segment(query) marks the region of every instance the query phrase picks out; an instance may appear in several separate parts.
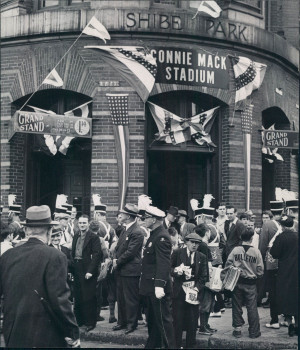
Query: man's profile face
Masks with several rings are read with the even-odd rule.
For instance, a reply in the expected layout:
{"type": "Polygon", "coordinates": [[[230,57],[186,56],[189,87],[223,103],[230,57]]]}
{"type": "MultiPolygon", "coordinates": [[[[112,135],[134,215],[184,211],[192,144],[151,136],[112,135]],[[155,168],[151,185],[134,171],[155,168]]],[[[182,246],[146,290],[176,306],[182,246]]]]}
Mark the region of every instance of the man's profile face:
{"type": "Polygon", "coordinates": [[[231,209],[227,209],[227,216],[229,220],[229,221],[233,221],[236,217],[236,211],[235,213],[233,208],[229,208],[231,209]]]}
{"type": "Polygon", "coordinates": [[[88,227],[88,218],[82,217],[80,217],[78,223],[79,228],[81,232],[83,232],[87,231],[88,227]]]}
{"type": "Polygon", "coordinates": [[[147,228],[151,228],[154,224],[156,222],[155,218],[151,217],[146,217],[143,223],[143,226],[147,228]]]}
{"type": "Polygon", "coordinates": [[[176,216],[173,215],[169,213],[168,212],[167,217],[168,221],[172,223],[175,221],[176,217],[176,216]]]}
{"type": "Polygon", "coordinates": [[[178,221],[179,224],[183,224],[186,220],[184,216],[179,216],[178,221]]]}

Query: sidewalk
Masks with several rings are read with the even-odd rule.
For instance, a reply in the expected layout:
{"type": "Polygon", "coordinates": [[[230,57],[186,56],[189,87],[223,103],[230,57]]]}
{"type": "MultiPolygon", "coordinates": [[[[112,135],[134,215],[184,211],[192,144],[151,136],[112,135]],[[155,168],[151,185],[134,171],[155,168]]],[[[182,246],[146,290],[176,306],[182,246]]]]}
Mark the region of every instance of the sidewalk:
{"type": "MultiPolygon", "coordinates": [[[[269,313],[269,309],[264,309],[260,306],[259,311],[262,337],[255,339],[248,338],[248,331],[246,311],[244,307],[244,318],[246,323],[242,330],[242,337],[238,339],[232,336],[231,315],[232,310],[228,309],[223,313],[221,318],[210,318],[209,322],[212,327],[219,330],[214,335],[206,336],[197,334],[197,348],[201,349],[205,348],[224,349],[262,349],[266,350],[271,349],[298,349],[298,337],[289,337],[287,327],[282,327],[278,330],[268,329],[264,325],[270,321],[269,313]]],[[[143,325],[139,325],[137,329],[132,333],[125,335],[123,330],[117,331],[112,331],[112,327],[117,323],[109,324],[108,322],[109,314],[108,310],[102,310],[101,314],[106,320],[97,323],[97,327],[92,331],[87,333],[82,330],[81,335],[81,339],[96,341],[109,342],[127,345],[139,345],[143,347],[147,338],[147,327],[143,325]]],[[[183,340],[186,334],[183,333],[183,340]]]]}

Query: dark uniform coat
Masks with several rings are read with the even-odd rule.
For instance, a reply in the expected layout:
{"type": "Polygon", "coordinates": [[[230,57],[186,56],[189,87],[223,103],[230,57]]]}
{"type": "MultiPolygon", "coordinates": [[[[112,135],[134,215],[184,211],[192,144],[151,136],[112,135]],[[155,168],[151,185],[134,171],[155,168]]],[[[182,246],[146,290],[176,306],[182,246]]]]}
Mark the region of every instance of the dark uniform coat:
{"type": "Polygon", "coordinates": [[[171,311],[171,295],[172,291],[171,270],[171,257],[172,245],[170,236],[167,230],[161,225],[152,231],[146,243],[142,263],[142,270],[140,284],[140,294],[145,297],[147,308],[148,339],[145,348],[153,349],[154,348],[175,348],[175,341],[172,316],[171,311]],[[155,295],[155,287],[160,287],[164,289],[165,296],[158,300],[155,295]]]}
{"type": "Polygon", "coordinates": [[[287,229],[276,238],[270,251],[270,252],[273,257],[278,259],[279,265],[277,280],[277,305],[279,314],[294,315],[298,315],[298,243],[298,233],[287,229]]]}
{"type": "Polygon", "coordinates": [[[141,255],[144,237],[144,232],[139,226],[136,222],[127,229],[129,230],[124,230],[121,234],[115,249],[115,253],[117,260],[117,269],[118,273],[122,276],[140,276],[141,270],[141,255]]]}
{"type": "Polygon", "coordinates": [[[102,260],[102,252],[99,237],[95,234],[88,230],[86,233],[82,251],[82,260],[79,262],[74,259],[77,241],[79,237],[79,234],[75,234],[72,244],[72,261],[74,277],[74,290],[75,306],[74,311],[79,325],[92,326],[96,324],[97,313],[96,308],[96,288],[98,272],[98,268],[102,260]],[[92,274],[91,278],[87,280],[85,278],[86,273],[92,274]]]}
{"type": "Polygon", "coordinates": [[[244,224],[239,220],[234,224],[233,222],[229,230],[230,222],[229,220],[226,220],[224,226],[225,233],[227,238],[225,250],[226,258],[228,257],[233,248],[241,244],[242,243],[241,238],[241,236],[242,232],[246,230],[246,228],[244,224]]]}
{"type": "Polygon", "coordinates": [[[66,283],[67,277],[67,258],[63,253],[46,245],[36,238],[29,238],[29,240],[21,246],[8,250],[0,259],[0,296],[3,292],[4,298],[4,309],[3,332],[6,346],[12,348],[16,347],[29,348],[36,347],[41,348],[45,347],[49,348],[62,347],[66,347],[66,343],[63,337],[79,338],[79,332],[72,309],[72,305],[68,298],[70,293],[66,283]],[[55,322],[46,311],[35,291],[46,300],[55,317],[55,322]]]}

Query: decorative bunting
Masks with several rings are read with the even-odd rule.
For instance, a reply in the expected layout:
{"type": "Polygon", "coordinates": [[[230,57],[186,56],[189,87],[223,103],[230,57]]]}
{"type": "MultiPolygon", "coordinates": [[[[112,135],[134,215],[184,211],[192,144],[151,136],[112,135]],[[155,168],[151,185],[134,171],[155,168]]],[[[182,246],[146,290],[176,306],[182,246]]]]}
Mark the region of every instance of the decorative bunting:
{"type": "Polygon", "coordinates": [[[106,94],[108,99],[110,112],[112,119],[114,133],[115,139],[116,153],[118,165],[119,181],[119,186],[120,190],[119,195],[119,209],[123,208],[125,203],[125,198],[128,184],[129,168],[129,131],[128,124],[129,126],[128,109],[128,94],[106,94]]]}
{"type": "Polygon", "coordinates": [[[214,108],[205,112],[196,115],[190,118],[182,118],[155,104],[148,102],[149,108],[156,123],[159,131],[155,136],[158,141],[164,141],[167,143],[171,143],[175,145],[189,140],[193,140],[200,145],[206,144],[210,147],[217,147],[212,141],[209,134],[216,115],[216,111],[219,107],[214,108]]]}
{"type": "Polygon", "coordinates": [[[258,89],[261,85],[266,71],[267,65],[257,62],[255,62],[246,57],[240,56],[236,57],[230,56],[232,62],[235,80],[236,89],[235,103],[244,99],[252,94],[253,90],[258,89]]]}
{"type": "Polygon", "coordinates": [[[155,79],[157,71],[157,66],[156,61],[151,54],[147,53],[143,47],[123,47],[101,46],[85,46],[85,48],[95,49],[100,50],[102,59],[116,70],[135,90],[144,102],[146,102],[155,82],[155,79]]]}

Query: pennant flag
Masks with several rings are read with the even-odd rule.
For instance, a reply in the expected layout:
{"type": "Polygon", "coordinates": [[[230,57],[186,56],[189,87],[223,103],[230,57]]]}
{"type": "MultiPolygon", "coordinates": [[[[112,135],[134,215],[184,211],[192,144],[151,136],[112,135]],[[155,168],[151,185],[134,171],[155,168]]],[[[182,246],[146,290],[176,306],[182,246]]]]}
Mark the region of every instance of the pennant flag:
{"type": "Polygon", "coordinates": [[[60,87],[63,86],[63,81],[55,69],[53,69],[44,80],[42,83],[43,84],[48,84],[56,87],[60,87]]]}
{"type": "Polygon", "coordinates": [[[217,147],[212,141],[209,134],[216,115],[216,112],[219,106],[205,112],[198,114],[190,118],[182,118],[155,104],[148,102],[149,107],[159,131],[155,136],[157,141],[164,141],[167,143],[171,143],[175,145],[186,141],[193,140],[200,145],[206,144],[210,147],[217,147]]]}
{"type": "Polygon", "coordinates": [[[199,6],[195,15],[192,19],[194,19],[197,15],[199,12],[203,12],[209,15],[214,18],[219,18],[222,11],[222,10],[216,2],[217,1],[201,1],[199,6]]]}
{"type": "Polygon", "coordinates": [[[93,16],[89,22],[83,30],[82,33],[84,33],[84,34],[97,37],[101,39],[106,43],[106,39],[110,40],[111,39],[110,35],[105,27],[97,20],[95,16],[93,16]]]}
{"type": "Polygon", "coordinates": [[[115,139],[116,154],[118,163],[119,183],[120,192],[119,193],[119,209],[123,208],[125,203],[125,197],[127,189],[128,184],[129,168],[129,133],[128,100],[128,94],[106,94],[109,104],[110,113],[112,118],[113,127],[115,139]]]}
{"type": "Polygon", "coordinates": [[[244,111],[243,110],[241,114],[242,128],[242,132],[246,134],[251,134],[252,132],[252,117],[253,109],[254,105],[250,104],[251,105],[248,105],[244,111]]]}
{"type": "MultiPolygon", "coordinates": [[[[275,161],[273,160],[283,161],[285,161],[284,160],[281,155],[276,152],[278,152],[278,148],[271,149],[268,147],[264,147],[263,145],[262,149],[262,153],[265,155],[265,159],[270,163],[272,163],[275,161]]],[[[268,130],[275,130],[275,124],[272,125],[272,126],[267,129],[268,130]]],[[[261,133],[262,137],[262,142],[264,145],[264,134],[263,132],[261,133]]],[[[262,130],[267,130],[263,127],[262,125],[262,130]]]]}
{"type": "Polygon", "coordinates": [[[236,57],[230,56],[232,62],[235,80],[236,89],[235,103],[244,99],[252,94],[253,90],[258,89],[261,85],[266,71],[267,65],[257,62],[255,62],[246,57],[240,56],[236,57]]]}
{"type": "Polygon", "coordinates": [[[155,79],[157,71],[157,66],[156,61],[151,54],[145,52],[144,47],[123,47],[101,46],[85,46],[85,48],[98,49],[101,53],[101,57],[105,62],[113,67],[135,90],[144,102],[146,102],[155,82],[155,79]]]}
{"type": "Polygon", "coordinates": [[[91,100],[75,108],[64,113],[65,116],[70,117],[76,116],[79,117],[87,118],[89,113],[89,104],[93,101],[91,100]]]}

